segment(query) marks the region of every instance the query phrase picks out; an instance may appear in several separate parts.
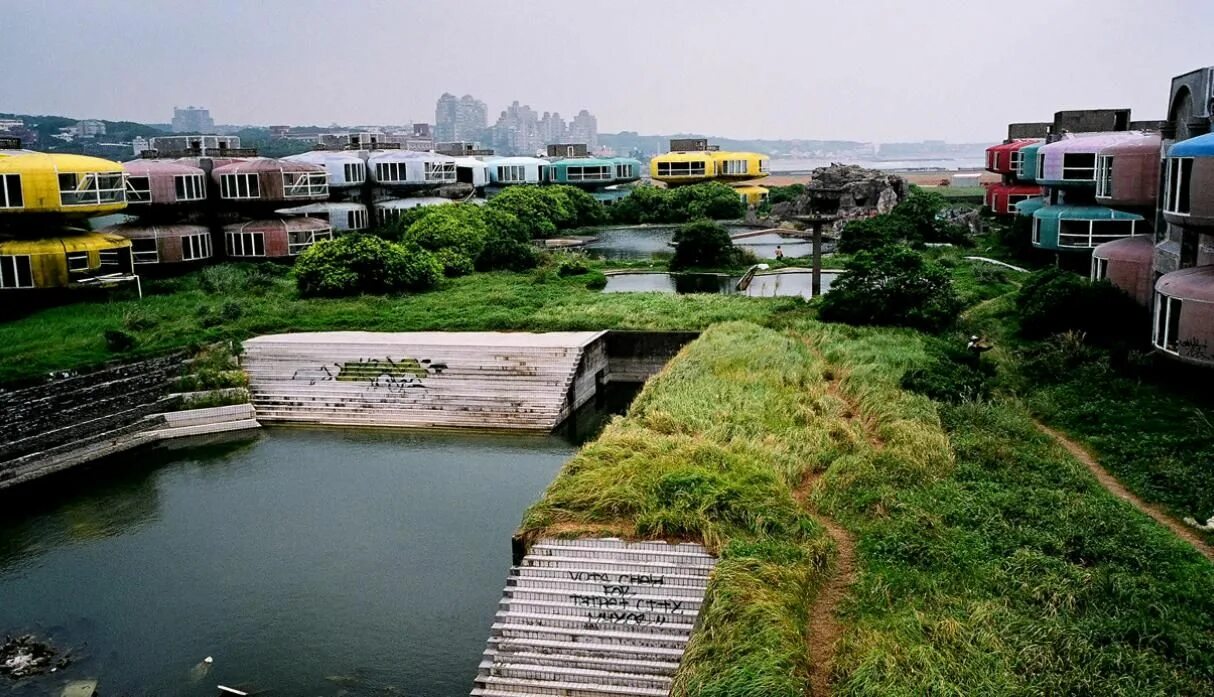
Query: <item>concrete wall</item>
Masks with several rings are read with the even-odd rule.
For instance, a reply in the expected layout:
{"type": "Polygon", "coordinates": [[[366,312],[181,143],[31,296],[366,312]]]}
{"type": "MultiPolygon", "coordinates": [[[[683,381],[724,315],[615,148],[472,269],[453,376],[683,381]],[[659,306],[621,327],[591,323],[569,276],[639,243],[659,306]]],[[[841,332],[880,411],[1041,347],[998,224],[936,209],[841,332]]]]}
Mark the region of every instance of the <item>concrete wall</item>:
{"type": "Polygon", "coordinates": [[[34,473],[49,469],[61,469],[64,463],[75,463],[77,451],[86,452],[100,441],[111,442],[156,425],[144,417],[173,408],[174,400],[169,397],[172,383],[184,367],[183,354],[123,364],[84,374],[51,380],[29,387],[0,391],[0,412],[3,416],[3,431],[0,435],[0,488],[28,478],[34,473]]]}
{"type": "Polygon", "coordinates": [[[697,332],[613,331],[607,333],[605,344],[608,358],[608,369],[607,382],[644,382],[657,373],[687,344],[699,336],[697,332]]]}

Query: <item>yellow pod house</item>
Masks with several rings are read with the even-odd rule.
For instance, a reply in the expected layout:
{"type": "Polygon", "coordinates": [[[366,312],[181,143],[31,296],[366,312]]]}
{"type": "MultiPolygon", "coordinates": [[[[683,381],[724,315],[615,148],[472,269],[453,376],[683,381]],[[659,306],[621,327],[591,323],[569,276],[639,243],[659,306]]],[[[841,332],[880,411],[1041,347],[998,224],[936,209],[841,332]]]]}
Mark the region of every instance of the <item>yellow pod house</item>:
{"type": "Polygon", "coordinates": [[[743,203],[750,207],[758,207],[767,201],[769,193],[767,188],[755,185],[735,185],[733,188],[738,194],[743,203]]]}
{"type": "Polygon", "coordinates": [[[87,217],[117,212],[127,207],[124,170],[120,164],[100,158],[71,154],[52,154],[23,150],[0,150],[0,217],[9,214],[56,214],[75,217],[87,217]]]}
{"type": "Polygon", "coordinates": [[[706,138],[671,139],[669,153],[652,158],[650,162],[650,175],[652,179],[674,186],[708,181],[741,182],[768,176],[769,157],[765,155],[749,152],[721,151],[716,146],[708,145],[706,138]]]}
{"type": "Polygon", "coordinates": [[[47,238],[32,239],[12,238],[0,238],[0,291],[97,286],[105,286],[134,280],[131,242],[119,235],[93,232],[83,233],[47,238]]]}

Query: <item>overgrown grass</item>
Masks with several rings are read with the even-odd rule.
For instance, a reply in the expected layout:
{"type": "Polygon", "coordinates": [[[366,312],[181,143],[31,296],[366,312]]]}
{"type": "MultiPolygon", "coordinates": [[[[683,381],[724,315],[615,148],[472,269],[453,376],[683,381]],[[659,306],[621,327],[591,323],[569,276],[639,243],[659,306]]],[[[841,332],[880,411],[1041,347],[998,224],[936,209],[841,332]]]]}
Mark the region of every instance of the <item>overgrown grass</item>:
{"type": "Polygon", "coordinates": [[[300,299],[290,278],[276,267],[225,263],[174,279],[148,282],[146,298],[79,303],[47,309],[0,324],[0,382],[93,365],[111,360],[275,332],[342,330],[395,331],[436,330],[503,330],[536,331],[624,328],[639,329],[699,330],[716,322],[735,320],[765,321],[783,314],[808,312],[800,299],[765,299],[717,295],[603,294],[585,287],[593,274],[561,277],[549,268],[526,274],[495,272],[445,280],[438,290],[417,295],[356,297],[339,299],[300,299]],[[115,353],[106,348],[105,331],[120,330],[135,338],[131,352],[115,353]]]}
{"type": "Polygon", "coordinates": [[[1164,529],[1103,490],[1080,464],[1035,428],[1027,410],[1016,401],[940,404],[898,388],[903,373],[928,361],[923,335],[903,330],[861,329],[794,319],[779,332],[739,322],[711,328],[648,384],[629,412],[574,458],[524,519],[523,535],[606,533],[636,537],[701,540],[721,554],[696,634],[675,680],[675,695],[801,695],[808,673],[809,610],[833,563],[833,550],[813,516],[830,514],[858,539],[859,580],[844,608],[845,628],[834,670],[835,695],[1011,694],[1214,695],[1214,568],[1164,529]]]}

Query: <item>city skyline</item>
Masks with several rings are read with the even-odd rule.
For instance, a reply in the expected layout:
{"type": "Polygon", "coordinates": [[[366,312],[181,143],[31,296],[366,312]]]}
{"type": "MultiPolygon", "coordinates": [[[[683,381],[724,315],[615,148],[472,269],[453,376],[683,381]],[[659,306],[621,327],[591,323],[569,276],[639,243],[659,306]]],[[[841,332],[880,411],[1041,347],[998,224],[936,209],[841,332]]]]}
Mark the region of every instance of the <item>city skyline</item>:
{"type": "Polygon", "coordinates": [[[516,99],[570,115],[585,107],[598,115],[600,131],[689,132],[772,139],[805,137],[870,141],[982,141],[1000,137],[1008,120],[1041,121],[1060,108],[1130,107],[1138,118],[1161,118],[1156,77],[1209,61],[1203,29],[1214,23],[1214,6],[1197,0],[1178,0],[1144,10],[1136,1],[1110,0],[1099,7],[1072,1],[1026,0],[1016,6],[1015,21],[985,4],[918,3],[912,12],[890,0],[859,0],[841,5],[773,3],[748,13],[727,2],[614,3],[609,11],[595,6],[535,1],[520,7],[470,0],[455,14],[446,3],[348,4],[340,13],[374,12],[377,21],[361,25],[357,51],[334,51],[300,69],[300,50],[330,45],[337,9],[319,0],[249,3],[218,0],[201,13],[183,0],[104,2],[66,1],[50,4],[11,4],[5,22],[17,28],[0,47],[0,60],[13,67],[0,76],[5,111],[157,122],[172,104],[203,103],[226,124],[430,122],[433,100],[444,91],[477,95],[493,114],[516,99]],[[410,70],[392,70],[400,56],[397,31],[401,25],[426,28],[410,33],[410,70]],[[686,50],[686,36],[705,36],[704,49],[686,50]],[[137,73],[114,74],[108,65],[139,66],[137,73]],[[452,35],[483,50],[460,50],[449,40],[452,35]],[[1029,36],[1042,51],[1017,51],[1029,36]],[[1003,57],[1015,52],[1014,71],[1003,57]],[[731,51],[713,49],[728,39],[731,51]]]}

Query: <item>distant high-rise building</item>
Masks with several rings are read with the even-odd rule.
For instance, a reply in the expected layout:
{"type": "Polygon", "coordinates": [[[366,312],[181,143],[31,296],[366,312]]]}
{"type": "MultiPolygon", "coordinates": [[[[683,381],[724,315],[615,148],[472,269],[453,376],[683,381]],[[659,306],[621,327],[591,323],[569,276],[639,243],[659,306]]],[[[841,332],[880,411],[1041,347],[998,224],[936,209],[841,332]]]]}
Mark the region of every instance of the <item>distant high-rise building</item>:
{"type": "Polygon", "coordinates": [[[458,116],[458,98],[449,93],[444,93],[437,101],[436,105],[433,137],[439,141],[455,141],[454,133],[458,116]]]}
{"type": "Polygon", "coordinates": [[[558,112],[544,112],[538,123],[539,132],[544,145],[564,142],[568,132],[566,123],[558,112]]]}
{"type": "Polygon", "coordinates": [[[439,142],[458,141],[476,141],[482,139],[487,126],[487,107],[485,103],[469,95],[458,98],[449,93],[445,93],[437,100],[433,138],[439,142]]]}
{"type": "Polygon", "coordinates": [[[215,124],[208,109],[200,107],[189,106],[183,109],[175,107],[172,122],[172,131],[178,133],[210,133],[214,131],[215,124]]]}
{"type": "Polygon", "coordinates": [[[545,144],[539,128],[539,118],[536,112],[528,106],[520,105],[518,101],[514,101],[511,106],[502,112],[492,130],[492,145],[496,152],[507,155],[532,155],[543,149],[545,144]]]}
{"type": "Polygon", "coordinates": [[[597,118],[583,108],[570,122],[568,130],[568,142],[585,143],[592,153],[598,146],[597,118]]]}
{"type": "Polygon", "coordinates": [[[91,138],[106,134],[106,127],[104,122],[100,120],[90,119],[78,121],[75,127],[77,137],[91,138]]]}

